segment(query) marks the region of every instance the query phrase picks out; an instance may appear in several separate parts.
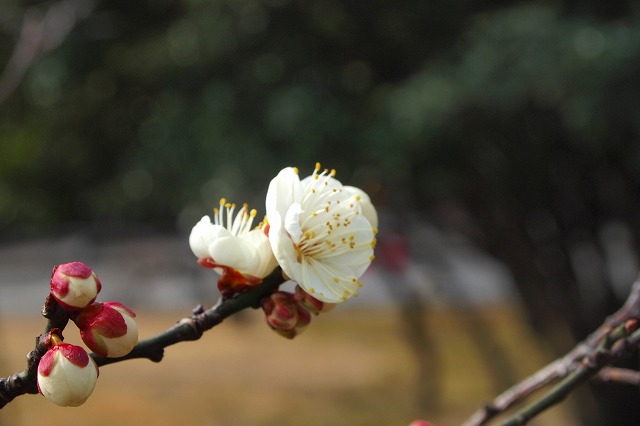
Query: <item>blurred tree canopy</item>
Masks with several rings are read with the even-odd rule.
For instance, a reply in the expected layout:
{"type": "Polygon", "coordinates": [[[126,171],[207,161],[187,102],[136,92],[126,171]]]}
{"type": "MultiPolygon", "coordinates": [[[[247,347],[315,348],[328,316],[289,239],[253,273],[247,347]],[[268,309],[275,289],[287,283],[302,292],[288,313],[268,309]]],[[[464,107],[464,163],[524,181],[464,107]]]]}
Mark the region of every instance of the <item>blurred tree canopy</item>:
{"type": "MultiPolygon", "coordinates": [[[[414,212],[463,233],[509,266],[538,329],[550,335],[560,349],[572,341],[558,324],[569,323],[572,335],[582,337],[619,303],[638,270],[637,243],[640,239],[640,9],[636,1],[482,1],[192,0],[98,0],[10,1],[0,3],[0,57],[7,66],[0,79],[0,93],[7,93],[0,107],[0,231],[5,237],[53,231],[68,223],[146,224],[161,229],[187,229],[223,195],[239,202],[261,200],[270,178],[284,166],[295,165],[310,172],[316,161],[338,170],[338,178],[366,189],[380,208],[401,216],[414,212]],[[15,55],[17,45],[25,46],[33,55],[15,55]]],[[[609,400],[631,419],[638,419],[638,392],[627,392],[609,400]]]]}
{"type": "MultiPolygon", "coordinates": [[[[66,14],[79,17],[60,46],[36,59],[0,109],[0,229],[5,233],[48,230],[62,222],[138,222],[172,227],[181,213],[209,208],[222,196],[253,199],[265,191],[268,178],[285,165],[293,164],[310,169],[316,160],[337,169],[343,179],[365,186],[382,205],[391,202],[430,210],[443,197],[471,194],[501,198],[507,193],[534,190],[548,146],[576,151],[585,162],[605,151],[622,153],[637,135],[639,26],[632,2],[603,5],[598,2],[471,2],[374,1],[362,2],[271,0],[91,1],[8,2],[0,6],[0,56],[6,64],[21,34],[24,16],[44,17],[55,5],[67,4],[66,14]],[[509,179],[507,167],[534,169],[521,183],[509,179]],[[491,184],[478,192],[478,176],[491,184]]],[[[63,12],[42,30],[45,38],[54,38],[67,17],[63,12]]],[[[638,153],[624,154],[631,174],[638,172],[638,153]]]]}

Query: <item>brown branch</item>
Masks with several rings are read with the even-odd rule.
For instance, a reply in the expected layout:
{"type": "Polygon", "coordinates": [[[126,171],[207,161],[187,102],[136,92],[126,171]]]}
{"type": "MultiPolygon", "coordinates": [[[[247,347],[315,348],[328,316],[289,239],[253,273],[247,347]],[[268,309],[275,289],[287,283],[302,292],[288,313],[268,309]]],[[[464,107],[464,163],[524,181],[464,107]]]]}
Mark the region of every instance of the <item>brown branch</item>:
{"type": "Polygon", "coordinates": [[[640,349],[640,332],[637,328],[637,320],[633,319],[629,321],[631,328],[621,325],[610,334],[604,337],[596,349],[591,353],[584,357],[574,370],[549,391],[537,399],[501,424],[501,426],[514,426],[525,425],[533,418],[547,409],[565,399],[575,388],[606,366],[615,361],[629,357],[640,349]]]}
{"type": "MultiPolygon", "coordinates": [[[[613,330],[631,319],[640,319],[640,276],[634,283],[625,304],[616,312],[605,320],[601,326],[567,354],[549,364],[540,370],[496,397],[493,401],[475,412],[471,417],[464,422],[462,426],[478,426],[483,425],[499,414],[505,411],[534,392],[551,383],[564,378],[575,372],[588,355],[594,353],[602,340],[613,330]]],[[[626,340],[627,344],[638,344],[626,340]]],[[[603,364],[598,368],[604,368],[603,364]]]]}
{"type": "MultiPolygon", "coordinates": [[[[262,283],[244,292],[228,298],[221,299],[218,304],[206,310],[200,306],[195,309],[192,316],[181,319],[175,325],[148,339],[140,341],[128,355],[117,358],[106,358],[94,353],[90,354],[98,366],[102,366],[131,359],[145,358],[157,363],[162,360],[164,353],[164,348],[180,342],[197,340],[207,331],[219,324],[226,318],[246,308],[259,308],[261,300],[277,289],[283,282],[281,268],[276,268],[262,283]]],[[[48,298],[43,309],[43,315],[49,319],[45,332],[36,338],[35,348],[28,355],[27,368],[6,378],[0,378],[0,409],[20,395],[38,393],[37,384],[37,369],[40,358],[46,353],[48,346],[48,331],[54,328],[62,329],[69,318],[52,298],[48,298]]]]}

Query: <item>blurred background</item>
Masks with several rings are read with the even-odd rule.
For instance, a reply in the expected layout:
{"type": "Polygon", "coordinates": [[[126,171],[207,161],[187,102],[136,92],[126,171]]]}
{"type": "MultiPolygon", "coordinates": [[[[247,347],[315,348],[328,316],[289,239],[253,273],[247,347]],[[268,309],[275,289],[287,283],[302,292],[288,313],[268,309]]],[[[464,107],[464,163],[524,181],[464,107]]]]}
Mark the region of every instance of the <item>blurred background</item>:
{"type": "MultiPolygon", "coordinates": [[[[170,325],[197,303],[215,303],[214,276],[197,268],[186,239],[193,224],[223,197],[239,203],[247,201],[261,213],[269,180],[284,166],[297,165],[304,176],[317,162],[337,170],[339,180],[368,191],[381,216],[377,259],[367,273],[360,298],[315,321],[305,335],[289,343],[265,329],[256,311],[222,326],[200,341],[169,350],[165,366],[135,361],[105,368],[100,380],[101,394],[77,411],[62,410],[35,396],[25,396],[0,412],[0,425],[33,424],[33,418],[64,418],[65,424],[135,424],[154,418],[157,424],[176,424],[170,413],[190,414],[199,424],[406,424],[417,416],[455,425],[500,391],[571,348],[620,306],[638,272],[638,240],[640,236],[640,7],[634,1],[521,1],[147,0],[69,0],[35,1],[4,0],[0,5],[0,337],[12,350],[0,354],[0,377],[24,368],[24,357],[43,324],[37,316],[46,292],[53,264],[79,259],[93,266],[104,283],[103,300],[118,299],[138,311],[142,329],[150,334],[170,325]]],[[[593,382],[539,424],[636,425],[640,416],[639,388],[593,382]]],[[[638,358],[625,366],[638,369],[638,358]]]]}

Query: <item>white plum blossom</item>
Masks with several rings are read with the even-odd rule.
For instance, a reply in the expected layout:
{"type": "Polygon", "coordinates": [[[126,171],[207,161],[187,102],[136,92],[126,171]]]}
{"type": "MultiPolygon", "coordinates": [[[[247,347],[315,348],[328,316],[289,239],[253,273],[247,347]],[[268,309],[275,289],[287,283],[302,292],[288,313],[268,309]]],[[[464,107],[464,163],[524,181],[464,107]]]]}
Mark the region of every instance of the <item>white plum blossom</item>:
{"type": "Polygon", "coordinates": [[[297,283],[303,290],[322,302],[331,303],[340,303],[357,294],[357,290],[362,284],[359,280],[374,258],[373,253],[377,223],[377,214],[367,195],[360,189],[343,185],[334,178],[336,170],[320,172],[319,162],[312,175],[300,181],[297,169],[289,167],[282,170],[270,183],[266,199],[267,218],[270,226],[269,238],[275,257],[286,275],[297,283]]]}
{"type": "Polygon", "coordinates": [[[277,264],[272,252],[268,238],[265,232],[266,223],[262,223],[257,227],[252,229],[253,220],[257,213],[255,209],[249,211],[248,205],[244,204],[239,210],[235,217],[233,216],[236,205],[229,203],[224,198],[220,200],[220,208],[214,209],[213,224],[209,216],[205,216],[193,227],[189,239],[190,246],[194,254],[201,260],[210,259],[211,263],[219,273],[223,274],[226,267],[245,275],[261,279],[273,271],[277,264]]]}

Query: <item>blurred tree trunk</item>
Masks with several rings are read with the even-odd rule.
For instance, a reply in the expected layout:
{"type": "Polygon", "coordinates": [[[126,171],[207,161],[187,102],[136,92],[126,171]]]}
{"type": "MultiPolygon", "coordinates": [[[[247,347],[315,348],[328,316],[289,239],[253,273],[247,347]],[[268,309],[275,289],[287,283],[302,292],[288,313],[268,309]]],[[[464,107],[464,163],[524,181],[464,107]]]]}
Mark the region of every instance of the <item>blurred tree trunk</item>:
{"type": "MultiPolygon", "coordinates": [[[[447,146],[446,161],[469,186],[458,192],[439,217],[446,223],[464,231],[480,246],[505,263],[512,273],[532,324],[541,337],[550,343],[559,356],[596,328],[604,318],[618,308],[624,295],[617,296],[612,285],[603,243],[603,230],[612,223],[620,223],[630,229],[636,241],[640,241],[640,187],[634,173],[629,171],[628,152],[635,152],[632,142],[603,147],[596,153],[571,143],[556,113],[529,106],[517,112],[508,120],[477,110],[466,111],[457,128],[480,129],[474,140],[465,142],[453,135],[454,148],[447,146]],[[463,211],[451,214],[451,208],[463,211]],[[462,158],[449,157],[462,154],[462,158]]],[[[596,384],[589,385],[596,403],[581,403],[577,413],[585,425],[635,425],[640,417],[639,390],[628,386],[596,384]]],[[[637,259],[637,247],[629,246],[629,256],[637,259]]],[[[637,369],[637,359],[629,363],[637,369]]]]}

